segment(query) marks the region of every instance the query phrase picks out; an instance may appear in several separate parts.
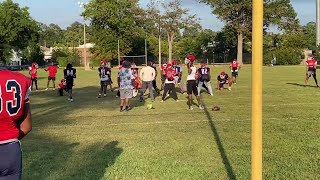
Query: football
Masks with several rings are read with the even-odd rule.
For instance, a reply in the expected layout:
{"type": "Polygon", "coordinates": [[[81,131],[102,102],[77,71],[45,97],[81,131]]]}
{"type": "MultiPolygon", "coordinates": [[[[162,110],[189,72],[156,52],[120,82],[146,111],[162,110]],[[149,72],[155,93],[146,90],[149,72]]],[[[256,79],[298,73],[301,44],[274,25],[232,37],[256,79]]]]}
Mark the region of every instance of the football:
{"type": "Polygon", "coordinates": [[[148,110],[153,109],[153,105],[152,104],[148,104],[147,107],[148,110]]]}
{"type": "Polygon", "coordinates": [[[214,106],[212,109],[212,111],[220,111],[220,107],[218,106],[214,106]]]}

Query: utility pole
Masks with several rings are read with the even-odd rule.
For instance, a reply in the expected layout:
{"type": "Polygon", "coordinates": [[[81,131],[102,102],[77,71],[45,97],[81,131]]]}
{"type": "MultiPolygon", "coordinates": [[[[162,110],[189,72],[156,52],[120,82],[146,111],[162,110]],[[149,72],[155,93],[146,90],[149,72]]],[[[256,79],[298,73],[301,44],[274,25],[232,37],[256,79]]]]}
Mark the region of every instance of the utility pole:
{"type": "Polygon", "coordinates": [[[319,46],[320,44],[320,0],[317,0],[316,3],[316,46],[319,46]]]}

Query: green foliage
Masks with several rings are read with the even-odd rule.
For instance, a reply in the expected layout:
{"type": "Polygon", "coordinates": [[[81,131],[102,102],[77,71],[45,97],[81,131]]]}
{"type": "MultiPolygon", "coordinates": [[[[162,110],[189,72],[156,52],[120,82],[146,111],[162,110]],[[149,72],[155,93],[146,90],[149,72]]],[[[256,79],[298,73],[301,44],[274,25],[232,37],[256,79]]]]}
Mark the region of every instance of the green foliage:
{"type": "Polygon", "coordinates": [[[59,62],[59,67],[66,67],[66,66],[68,63],[68,58],[66,57],[58,57],[57,60],[58,64],[59,62]]]}
{"type": "Polygon", "coordinates": [[[34,45],[31,45],[27,48],[22,51],[22,59],[23,59],[25,63],[37,62],[39,65],[43,65],[44,63],[44,55],[42,51],[38,45],[36,44],[32,44],[34,45]]]}
{"type": "Polygon", "coordinates": [[[40,24],[41,29],[40,34],[40,44],[47,47],[53,47],[57,44],[61,43],[65,43],[65,39],[63,30],[58,26],[60,25],[53,24],[49,24],[49,26],[48,26],[44,24],[40,24]]]}
{"type": "Polygon", "coordinates": [[[276,57],[276,64],[279,65],[299,65],[304,57],[302,50],[300,48],[290,47],[282,46],[284,47],[280,47],[274,51],[266,51],[264,54],[264,64],[269,65],[267,64],[271,64],[271,60],[275,57],[276,57]]]}
{"type": "MultiPolygon", "coordinates": [[[[225,22],[227,27],[233,28],[239,37],[244,35],[244,39],[250,36],[252,27],[252,0],[199,0],[199,1],[208,5],[212,8],[212,13],[216,15],[220,19],[225,22]]],[[[299,27],[299,22],[297,18],[296,19],[297,15],[292,6],[289,0],[264,0],[264,26],[266,29],[272,25],[277,26],[280,30],[284,30],[286,32],[296,31],[299,27]]],[[[242,37],[240,40],[235,40],[238,42],[237,46],[242,55],[243,47],[242,37]]],[[[238,57],[238,61],[242,64],[242,58],[240,54],[238,57]]]]}
{"type": "Polygon", "coordinates": [[[73,66],[77,66],[80,65],[80,56],[78,50],[74,48],[69,48],[63,45],[59,45],[53,52],[52,57],[52,61],[57,62],[58,62],[60,66],[64,67],[65,65],[69,63],[73,64],[73,66]]]}
{"type": "Polygon", "coordinates": [[[119,1],[115,0],[104,1],[100,0],[93,0],[85,7],[85,11],[83,14],[84,17],[91,20],[92,32],[92,38],[96,45],[93,51],[95,55],[100,56],[107,58],[112,58],[117,57],[117,52],[118,40],[120,40],[120,47],[121,55],[124,55],[130,52],[133,39],[140,37],[143,32],[140,28],[136,26],[136,20],[135,13],[138,6],[138,0],[123,0],[119,1]]]}
{"type": "Polygon", "coordinates": [[[11,0],[6,0],[0,3],[0,61],[5,62],[10,57],[12,49],[19,50],[23,50],[31,44],[38,42],[39,36],[38,32],[39,30],[37,22],[32,19],[28,11],[28,8],[20,8],[18,3],[15,3],[11,0]]]}

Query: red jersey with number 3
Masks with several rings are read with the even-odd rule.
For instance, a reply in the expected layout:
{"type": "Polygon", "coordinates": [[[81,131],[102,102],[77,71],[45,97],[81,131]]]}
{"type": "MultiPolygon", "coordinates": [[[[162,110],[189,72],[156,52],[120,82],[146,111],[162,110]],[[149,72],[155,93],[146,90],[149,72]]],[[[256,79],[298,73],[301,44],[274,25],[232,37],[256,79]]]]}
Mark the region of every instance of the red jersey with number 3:
{"type": "Polygon", "coordinates": [[[22,116],[25,104],[25,103],[29,103],[29,95],[31,91],[30,79],[23,75],[19,73],[6,70],[0,70],[0,129],[0,141],[6,141],[10,140],[17,139],[19,135],[19,132],[16,126],[17,120],[22,116]]]}

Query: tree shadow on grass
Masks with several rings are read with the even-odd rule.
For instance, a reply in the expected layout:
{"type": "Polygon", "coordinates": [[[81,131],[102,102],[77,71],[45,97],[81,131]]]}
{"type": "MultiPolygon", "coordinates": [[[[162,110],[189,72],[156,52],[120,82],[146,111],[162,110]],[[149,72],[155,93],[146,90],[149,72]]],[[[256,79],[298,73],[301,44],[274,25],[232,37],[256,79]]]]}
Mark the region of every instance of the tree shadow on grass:
{"type": "Polygon", "coordinates": [[[24,145],[24,161],[23,179],[102,179],[106,173],[106,169],[112,166],[123,151],[122,148],[117,147],[119,141],[113,141],[106,144],[101,143],[97,143],[87,146],[83,149],[77,150],[80,143],[68,143],[48,138],[47,139],[42,136],[37,136],[24,143],[29,145],[28,146],[24,145]]]}
{"type": "Polygon", "coordinates": [[[293,85],[303,87],[317,87],[314,85],[308,85],[295,83],[285,83],[289,85],[293,85]]]}
{"type": "MultiPolygon", "coordinates": [[[[123,152],[122,148],[118,147],[118,141],[107,142],[98,140],[104,137],[100,137],[97,141],[83,143],[82,141],[76,141],[68,138],[68,132],[64,133],[68,128],[72,128],[72,125],[77,123],[78,118],[72,118],[74,111],[90,108],[108,110],[118,110],[119,103],[119,99],[114,96],[101,99],[96,99],[92,93],[97,91],[96,87],[75,88],[75,101],[71,103],[67,101],[67,96],[59,97],[56,96],[56,91],[41,91],[33,93],[31,97],[31,105],[33,121],[33,131],[26,138],[22,140],[23,158],[23,179],[100,179],[104,177],[107,168],[113,165],[116,159],[123,152]],[[102,102],[104,102],[102,107],[102,102]]],[[[76,129],[73,133],[82,133],[80,128],[78,132],[76,129]]],[[[85,135],[90,137],[90,134],[85,135]]]]}
{"type": "Polygon", "coordinates": [[[225,150],[218,132],[213,120],[210,113],[209,113],[208,109],[204,103],[203,102],[204,107],[204,111],[207,117],[209,123],[217,145],[222,159],[229,178],[230,180],[234,180],[236,179],[236,175],[235,174],[232,166],[225,151],[225,150]]]}

